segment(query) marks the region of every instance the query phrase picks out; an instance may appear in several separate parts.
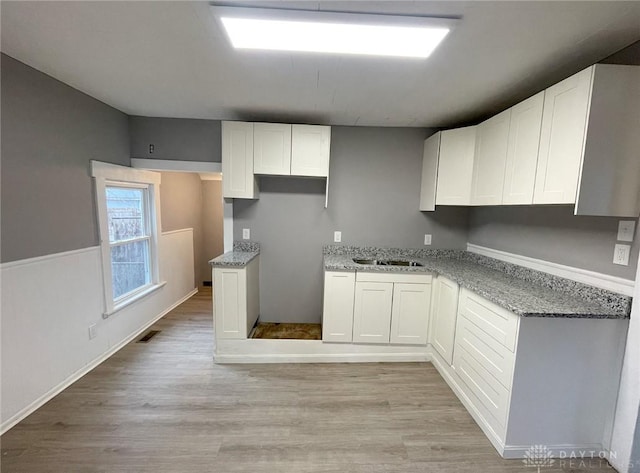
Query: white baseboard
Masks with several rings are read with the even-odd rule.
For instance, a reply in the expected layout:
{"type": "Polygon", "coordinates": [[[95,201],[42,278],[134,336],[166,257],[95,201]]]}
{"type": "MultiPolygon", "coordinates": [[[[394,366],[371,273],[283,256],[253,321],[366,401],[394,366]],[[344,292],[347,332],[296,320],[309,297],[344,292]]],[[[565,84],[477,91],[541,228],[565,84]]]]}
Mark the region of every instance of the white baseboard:
{"type": "Polygon", "coordinates": [[[125,339],[71,375],[52,389],[8,419],[0,425],[0,435],[3,434],[65,389],[81,378],[117,352],[144,332],[151,326],[172,310],[197,293],[199,289],[195,288],[179,300],[153,318],[142,327],[125,339]]]}
{"type": "Polygon", "coordinates": [[[511,253],[468,243],[467,246],[467,251],[546,273],[618,293],[628,296],[632,296],[635,282],[631,280],[583,269],[511,253]]]}
{"type": "Polygon", "coordinates": [[[391,354],[375,353],[364,353],[360,354],[304,354],[292,355],[280,354],[246,355],[229,355],[219,354],[215,356],[215,362],[219,364],[266,364],[289,363],[365,363],[388,362],[425,362],[430,361],[429,356],[424,353],[391,354]]]}
{"type": "MultiPolygon", "coordinates": [[[[600,459],[597,455],[601,452],[605,452],[601,444],[579,444],[574,445],[543,445],[551,455],[551,458],[558,459],[583,459],[586,461],[600,459]],[[593,454],[593,458],[590,456],[593,454]]],[[[531,445],[521,446],[505,445],[503,456],[506,459],[524,459],[527,452],[531,449],[531,445]]]]}
{"type": "Polygon", "coordinates": [[[257,339],[235,340],[216,340],[216,352],[214,357],[215,363],[251,363],[255,364],[268,363],[347,363],[370,362],[425,362],[430,360],[426,346],[415,346],[365,345],[338,343],[327,343],[317,340],[277,340],[257,339]]]}

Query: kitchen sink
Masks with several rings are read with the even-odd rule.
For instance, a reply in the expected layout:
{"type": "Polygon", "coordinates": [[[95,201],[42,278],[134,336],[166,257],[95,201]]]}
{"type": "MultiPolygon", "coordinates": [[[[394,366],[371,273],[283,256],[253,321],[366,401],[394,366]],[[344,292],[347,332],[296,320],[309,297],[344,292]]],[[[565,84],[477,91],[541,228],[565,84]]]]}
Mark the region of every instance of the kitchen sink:
{"type": "Polygon", "coordinates": [[[375,259],[362,259],[354,258],[352,261],[358,264],[367,265],[377,265],[381,263],[381,262],[375,259]]]}
{"type": "Polygon", "coordinates": [[[394,266],[421,267],[423,264],[419,262],[415,261],[391,260],[362,259],[354,258],[353,262],[364,265],[371,265],[394,266]]]}
{"type": "Polygon", "coordinates": [[[419,267],[423,266],[423,264],[419,262],[415,261],[390,260],[385,261],[381,261],[378,263],[382,265],[397,266],[419,267]]]}

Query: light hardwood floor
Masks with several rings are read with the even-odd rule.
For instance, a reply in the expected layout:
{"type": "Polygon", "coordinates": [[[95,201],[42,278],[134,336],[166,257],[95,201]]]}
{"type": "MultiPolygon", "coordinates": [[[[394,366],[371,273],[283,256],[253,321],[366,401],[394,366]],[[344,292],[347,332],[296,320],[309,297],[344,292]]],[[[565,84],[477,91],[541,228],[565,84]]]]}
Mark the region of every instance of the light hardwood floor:
{"type": "MultiPolygon", "coordinates": [[[[213,348],[210,292],[203,292],[188,300],[153,327],[163,331],[146,344],[133,342],[2,436],[1,472],[88,472],[168,472],[335,473],[536,472],[518,460],[503,461],[430,363],[360,364],[222,365],[212,363],[213,348]]],[[[540,471],[551,473],[566,471],[613,472],[605,462],[556,464],[540,471]]]]}

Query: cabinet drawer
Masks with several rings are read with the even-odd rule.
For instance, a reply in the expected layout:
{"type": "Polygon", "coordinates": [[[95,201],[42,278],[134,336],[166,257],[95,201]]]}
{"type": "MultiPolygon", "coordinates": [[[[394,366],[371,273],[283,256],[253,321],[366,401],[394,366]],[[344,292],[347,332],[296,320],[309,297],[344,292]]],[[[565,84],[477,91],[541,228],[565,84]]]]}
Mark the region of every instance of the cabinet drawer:
{"type": "Polygon", "coordinates": [[[479,328],[463,316],[460,316],[457,322],[455,351],[464,349],[468,355],[472,356],[496,381],[501,383],[507,389],[511,388],[514,364],[515,360],[515,354],[495,340],[494,338],[490,337],[479,328]]]}
{"type": "Polygon", "coordinates": [[[512,313],[465,289],[462,289],[460,297],[459,312],[463,315],[485,333],[513,352],[515,351],[516,342],[519,322],[519,317],[512,313]]]}
{"type": "Polygon", "coordinates": [[[475,406],[498,435],[502,436],[505,432],[510,396],[510,391],[501,384],[495,381],[493,377],[463,346],[458,345],[454,353],[454,368],[463,383],[463,388],[467,393],[475,406]]]}

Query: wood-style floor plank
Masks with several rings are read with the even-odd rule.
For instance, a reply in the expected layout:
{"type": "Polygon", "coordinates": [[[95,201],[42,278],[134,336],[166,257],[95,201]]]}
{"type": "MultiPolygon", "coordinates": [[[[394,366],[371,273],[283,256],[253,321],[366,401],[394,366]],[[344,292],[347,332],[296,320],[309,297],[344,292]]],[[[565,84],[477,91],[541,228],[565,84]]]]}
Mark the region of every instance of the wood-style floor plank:
{"type": "MultiPolygon", "coordinates": [[[[87,473],[145,472],[164,473],[204,472],[227,473],[386,473],[485,472],[506,473],[535,471],[518,460],[502,460],[473,420],[430,363],[348,364],[214,365],[210,292],[201,292],[167,315],[152,328],[162,330],[148,343],[131,343],[1,437],[1,472],[6,473],[72,472],[87,473]]],[[[605,461],[557,463],[541,472],[586,471],[593,473],[613,471],[605,461]]]]}

